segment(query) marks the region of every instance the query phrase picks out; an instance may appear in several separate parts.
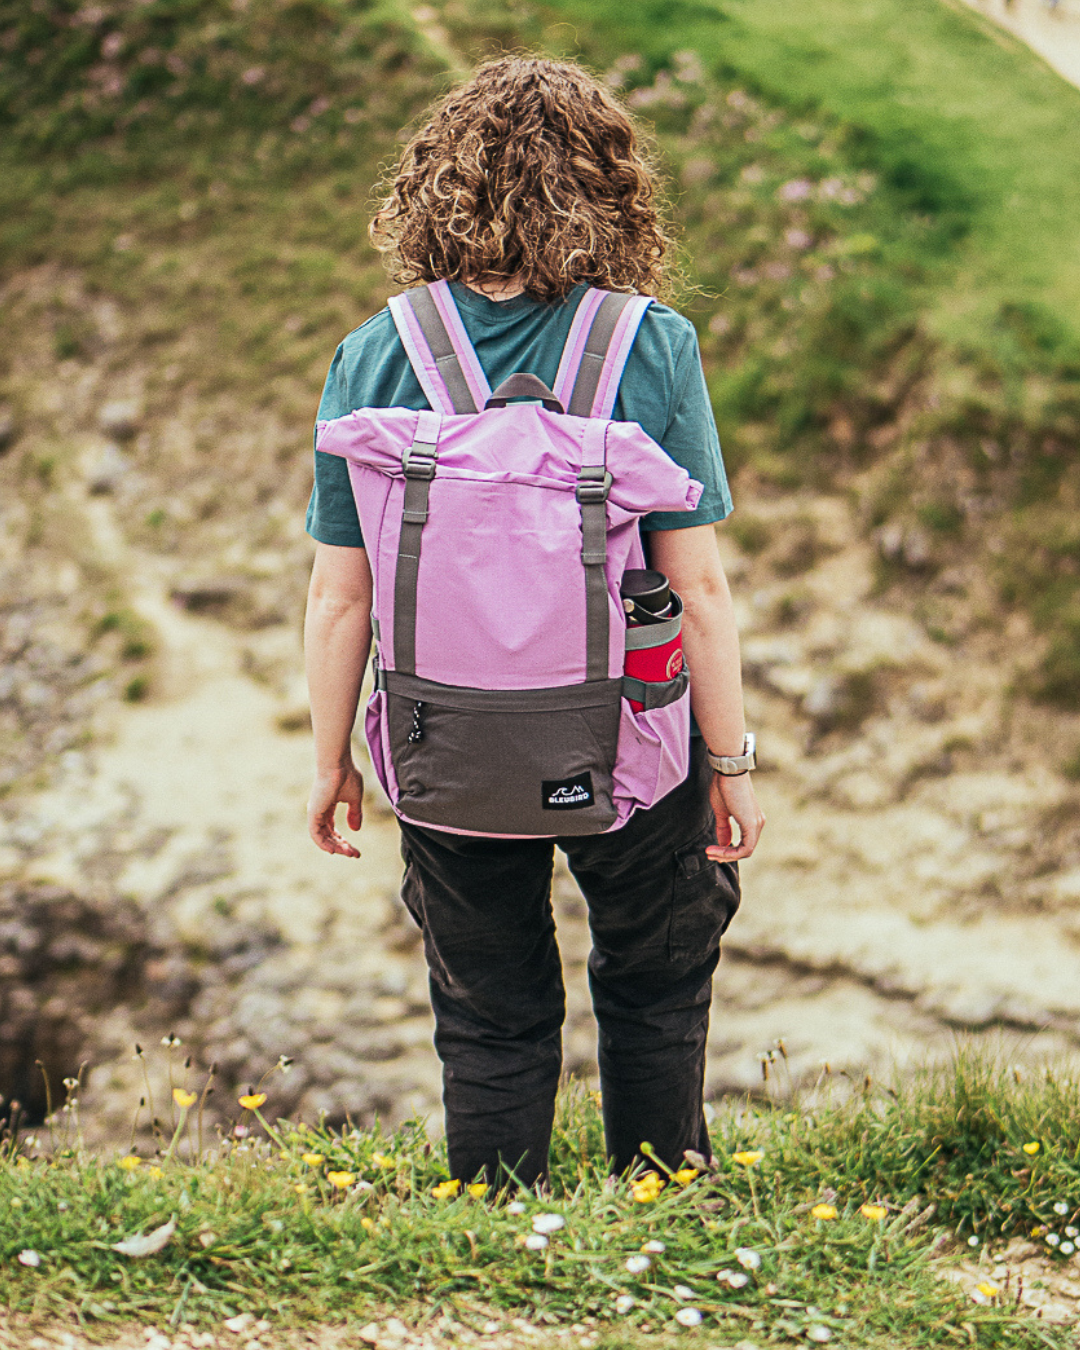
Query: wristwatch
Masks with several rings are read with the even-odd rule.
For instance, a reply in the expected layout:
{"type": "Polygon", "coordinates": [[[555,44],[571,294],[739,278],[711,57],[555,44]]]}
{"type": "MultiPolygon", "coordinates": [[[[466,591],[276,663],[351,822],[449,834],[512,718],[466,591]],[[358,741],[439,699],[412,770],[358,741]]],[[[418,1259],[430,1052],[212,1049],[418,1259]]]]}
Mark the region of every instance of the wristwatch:
{"type": "Polygon", "coordinates": [[[745,733],[743,751],[739,756],[718,756],[707,750],[707,758],[714,771],[723,776],[736,776],[753,770],[757,767],[756,754],[756,740],[753,733],[745,733]]]}

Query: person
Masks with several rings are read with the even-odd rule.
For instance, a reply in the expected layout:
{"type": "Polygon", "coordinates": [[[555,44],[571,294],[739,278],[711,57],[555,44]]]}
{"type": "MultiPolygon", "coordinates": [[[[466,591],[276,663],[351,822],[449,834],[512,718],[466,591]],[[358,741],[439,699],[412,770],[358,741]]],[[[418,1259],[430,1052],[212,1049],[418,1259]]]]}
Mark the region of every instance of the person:
{"type": "MultiPolygon", "coordinates": [[[[474,837],[399,821],[405,867],[401,896],[423,935],[443,1078],[450,1176],[531,1185],[544,1182],[560,1072],[564,991],[551,902],[554,847],[560,846],[587,902],[592,939],[588,976],[599,1029],[598,1054],[606,1145],[612,1168],[619,1173],[639,1162],[644,1141],[672,1168],[689,1149],[710,1155],[703,1105],[705,1051],[719,939],[739,904],[738,862],[753,853],[764,822],[748,774],[714,773],[707,755],[740,756],[745,740],[737,632],[714,527],[732,508],[693,325],[666,305],[654,302],[645,313],[627,363],[612,416],[637,423],[705,489],[695,510],[644,518],[650,565],[666,574],[684,604],[683,639],[695,725],[688,777],[665,797],[610,833],[557,839],[474,837]]],[[[530,371],[551,386],[577,303],[589,286],[652,295],[662,286],[669,241],[657,206],[653,174],[630,116],[601,83],[576,64],[516,55],[488,62],[441,101],[406,147],[370,229],[376,245],[392,257],[400,284],[446,280],[491,386],[517,371],[530,371]]],[[[335,808],[344,804],[349,831],[361,828],[363,784],[351,754],[351,738],[371,636],[372,577],[344,459],[318,452],[306,527],[316,543],[304,634],[317,769],[308,807],[310,837],[326,852],[356,859],[360,854],[335,824],[335,808]]],[[[319,410],[320,422],[362,407],[429,407],[386,309],[348,335],[333,358],[319,410]]]]}

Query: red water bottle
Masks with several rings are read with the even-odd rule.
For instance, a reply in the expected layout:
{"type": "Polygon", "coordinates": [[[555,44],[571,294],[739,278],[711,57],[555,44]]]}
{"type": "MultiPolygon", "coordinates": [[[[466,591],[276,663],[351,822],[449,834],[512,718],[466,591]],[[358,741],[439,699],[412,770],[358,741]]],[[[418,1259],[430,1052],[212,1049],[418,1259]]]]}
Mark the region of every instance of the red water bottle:
{"type": "MultiPolygon", "coordinates": [[[[627,618],[626,649],[624,671],[626,676],[646,683],[665,682],[678,676],[684,665],[681,635],[682,603],[678,595],[671,591],[668,579],[661,572],[650,569],[631,569],[623,574],[620,593],[627,618]]],[[[642,702],[629,697],[630,707],[638,714],[645,709],[642,702]]]]}

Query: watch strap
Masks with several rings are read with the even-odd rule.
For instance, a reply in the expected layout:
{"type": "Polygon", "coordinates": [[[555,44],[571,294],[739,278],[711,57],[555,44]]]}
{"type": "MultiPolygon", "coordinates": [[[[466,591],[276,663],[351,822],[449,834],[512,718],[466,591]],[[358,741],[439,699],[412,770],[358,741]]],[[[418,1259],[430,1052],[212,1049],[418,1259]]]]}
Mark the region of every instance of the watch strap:
{"type": "Polygon", "coordinates": [[[756,738],[751,732],[745,734],[742,754],[735,756],[717,756],[707,749],[707,758],[714,771],[723,776],[737,776],[756,769],[756,738]]]}

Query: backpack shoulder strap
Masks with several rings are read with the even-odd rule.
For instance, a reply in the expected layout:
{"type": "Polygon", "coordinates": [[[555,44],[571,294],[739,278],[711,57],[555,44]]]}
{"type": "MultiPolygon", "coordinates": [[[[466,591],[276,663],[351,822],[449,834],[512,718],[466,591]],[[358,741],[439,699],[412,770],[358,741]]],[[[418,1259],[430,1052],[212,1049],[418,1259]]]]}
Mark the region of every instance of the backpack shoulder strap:
{"type": "Polygon", "coordinates": [[[653,301],[651,297],[612,292],[591,288],[580,300],[564,349],[553,391],[571,415],[610,418],[623,372],[635,337],[646,310],[653,301]]]}
{"type": "Polygon", "coordinates": [[[433,410],[444,413],[475,413],[482,409],[491,393],[489,384],[466,332],[448,283],[441,280],[389,298],[389,309],[413,370],[433,410]]]}

